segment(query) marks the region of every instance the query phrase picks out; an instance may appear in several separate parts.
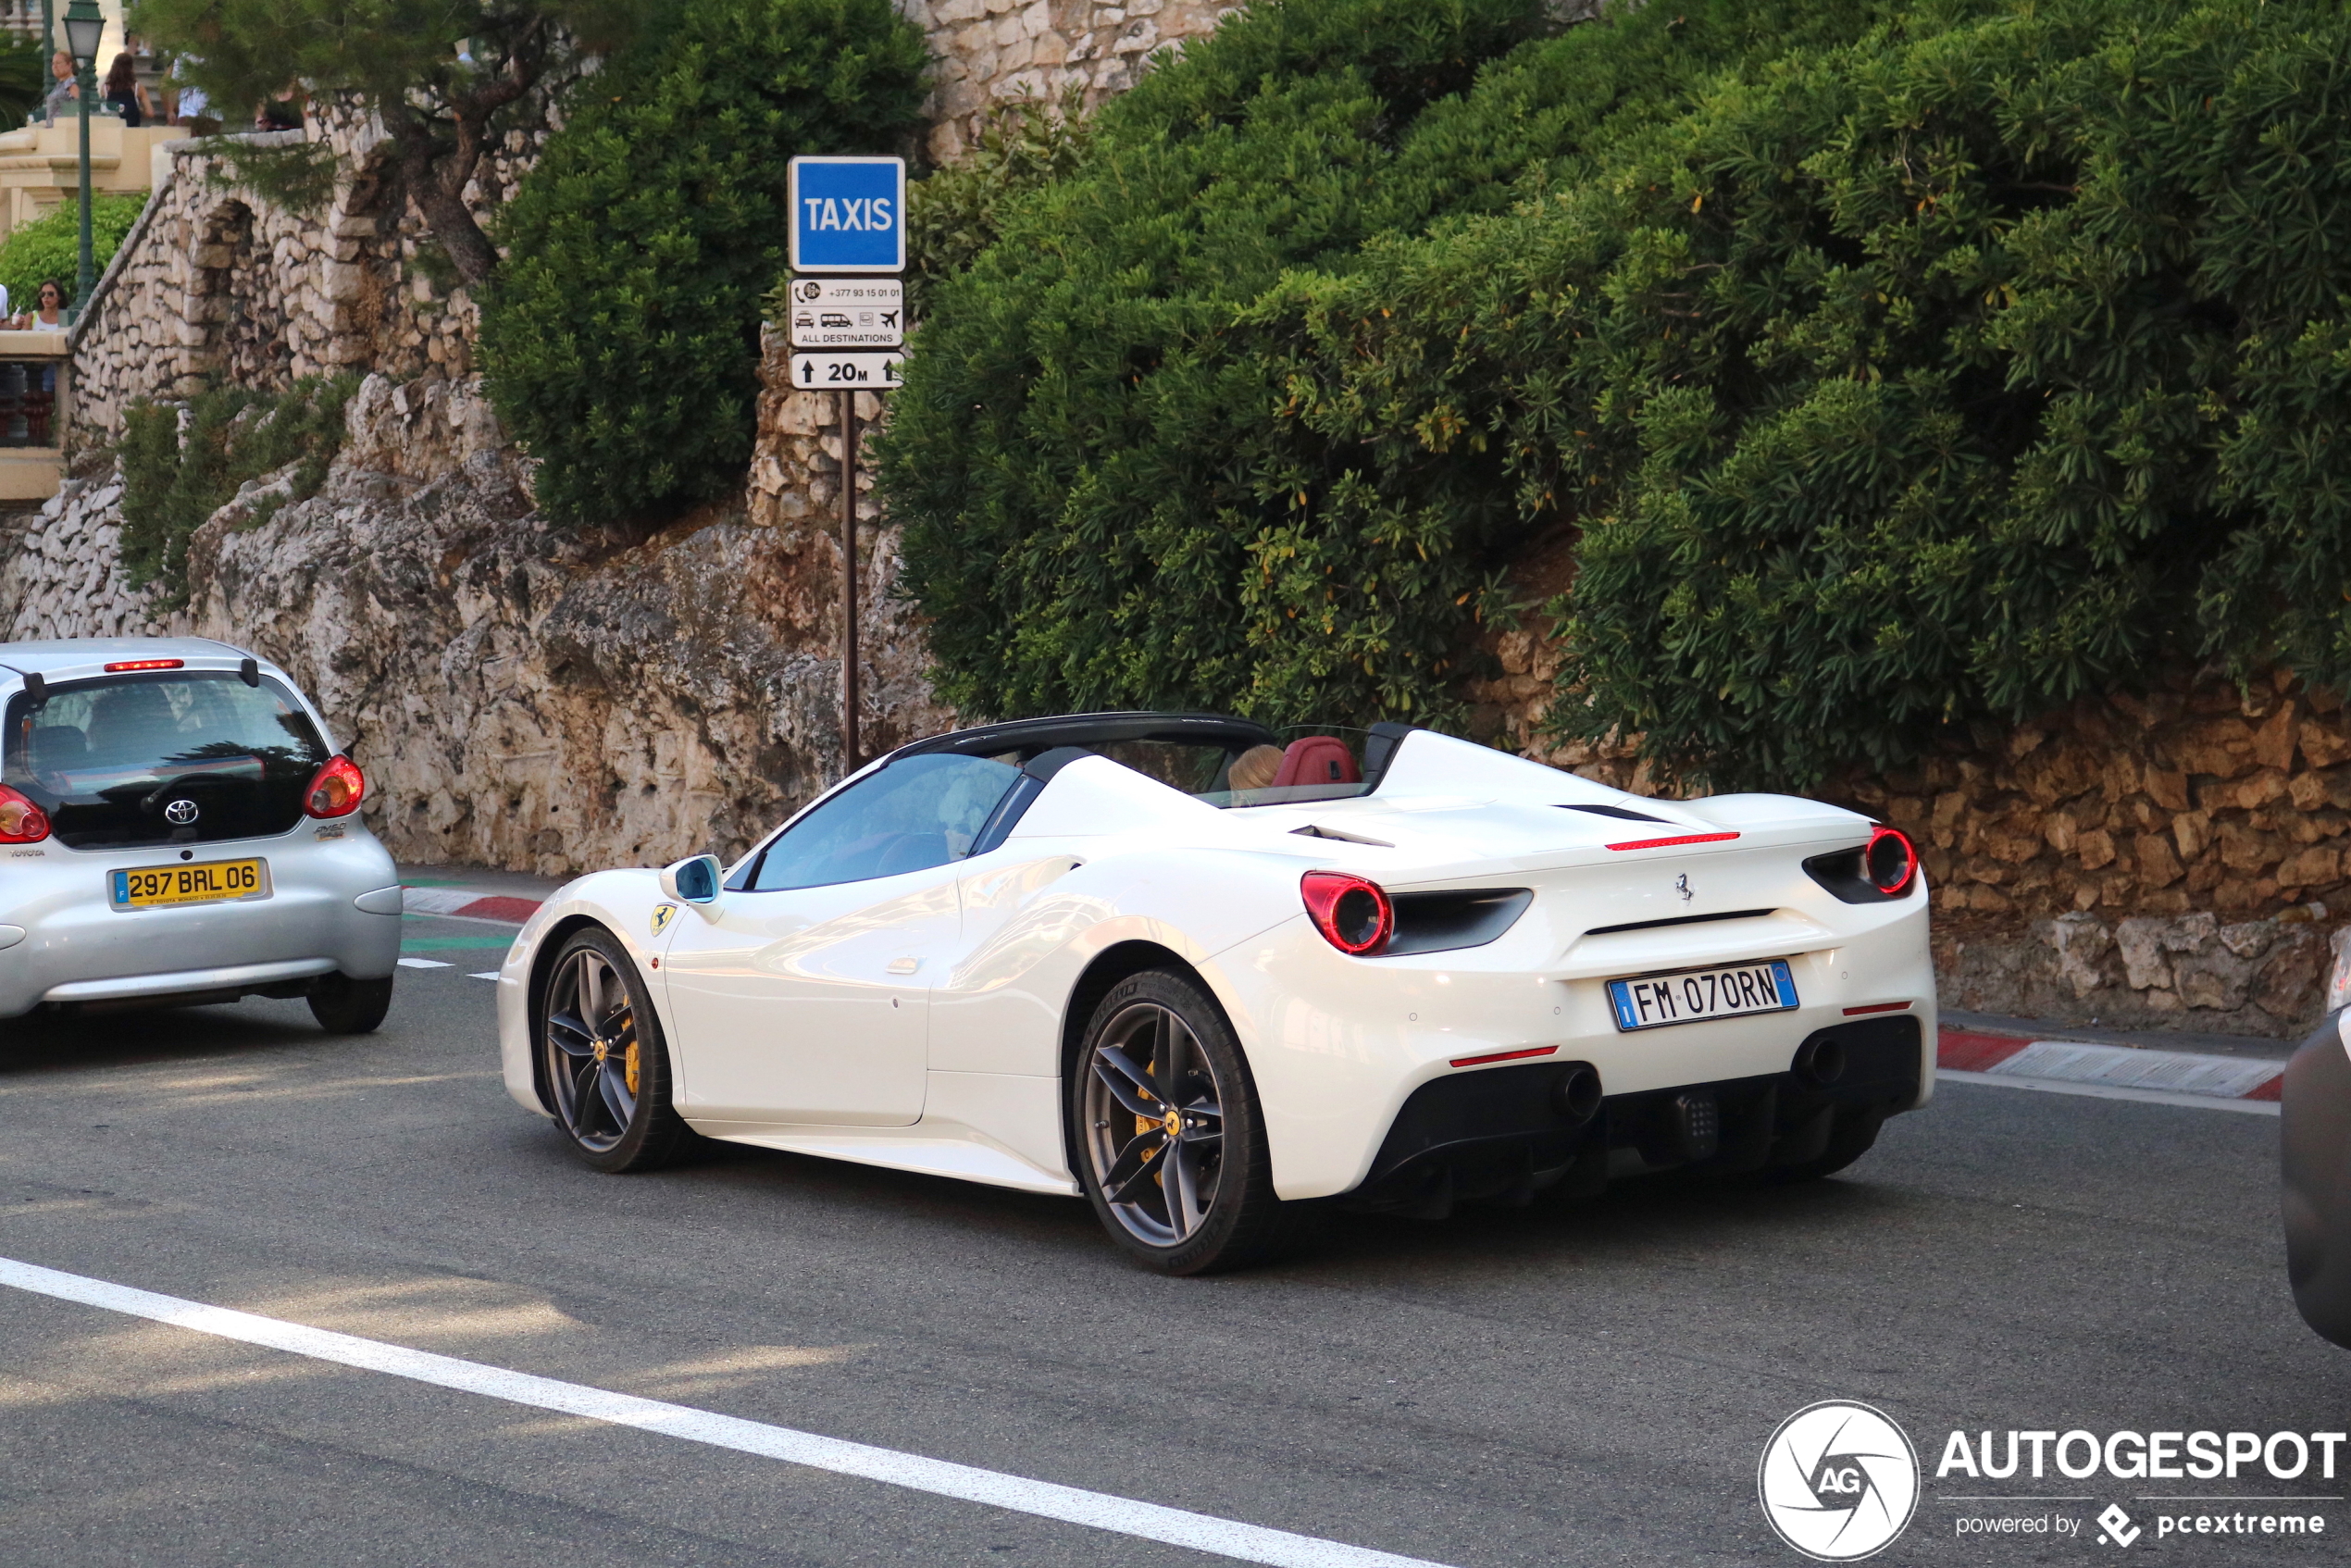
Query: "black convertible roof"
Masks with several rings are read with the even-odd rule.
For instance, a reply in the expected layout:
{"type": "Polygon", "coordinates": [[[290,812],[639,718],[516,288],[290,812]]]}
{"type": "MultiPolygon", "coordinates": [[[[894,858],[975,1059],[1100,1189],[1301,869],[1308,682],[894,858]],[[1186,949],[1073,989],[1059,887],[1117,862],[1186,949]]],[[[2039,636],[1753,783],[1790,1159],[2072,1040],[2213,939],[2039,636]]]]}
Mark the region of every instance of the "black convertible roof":
{"type": "Polygon", "coordinates": [[[1122,741],[1151,740],[1220,746],[1238,752],[1260,745],[1281,745],[1280,736],[1267,726],[1235,716],[1200,713],[1113,712],[1014,720],[947,732],[910,743],[890,753],[889,760],[934,753],[990,756],[1017,752],[1025,761],[1060,747],[1089,747],[1122,741]]]}

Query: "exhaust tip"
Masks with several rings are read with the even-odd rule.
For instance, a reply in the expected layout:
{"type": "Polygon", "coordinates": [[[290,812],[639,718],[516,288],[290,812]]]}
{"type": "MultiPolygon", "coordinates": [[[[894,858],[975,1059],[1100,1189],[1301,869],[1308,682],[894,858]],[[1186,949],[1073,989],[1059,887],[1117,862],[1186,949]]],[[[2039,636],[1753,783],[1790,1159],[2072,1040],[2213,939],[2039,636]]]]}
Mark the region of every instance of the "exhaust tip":
{"type": "Polygon", "coordinates": [[[1554,1090],[1554,1107],[1571,1121],[1580,1125],[1590,1120],[1599,1109],[1603,1097],[1601,1082],[1598,1072],[1588,1065],[1576,1065],[1563,1077],[1554,1090]]]}
{"type": "Polygon", "coordinates": [[[1817,1087],[1825,1087],[1834,1084],[1843,1076],[1847,1064],[1847,1054],[1843,1042],[1832,1037],[1817,1037],[1807,1040],[1799,1049],[1791,1066],[1797,1076],[1817,1087]]]}

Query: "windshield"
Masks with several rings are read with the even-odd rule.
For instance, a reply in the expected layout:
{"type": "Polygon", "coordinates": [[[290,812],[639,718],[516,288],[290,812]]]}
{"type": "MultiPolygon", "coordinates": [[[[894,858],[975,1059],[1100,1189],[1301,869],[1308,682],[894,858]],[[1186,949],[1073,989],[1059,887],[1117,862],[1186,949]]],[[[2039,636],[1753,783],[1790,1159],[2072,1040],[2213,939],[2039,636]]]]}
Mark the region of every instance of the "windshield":
{"type": "Polygon", "coordinates": [[[1020,771],[1012,763],[939,753],[902,759],[840,791],[792,824],[763,854],[748,887],[751,891],[777,891],[852,882],[932,868],[963,856],[1020,771]]]}
{"type": "Polygon", "coordinates": [[[307,785],[330,754],[313,723],[290,694],[271,679],[248,687],[237,673],[188,671],[133,675],[50,686],[40,699],[19,692],[8,704],[0,778],[44,808],[60,842],[73,848],[197,842],[282,833],[300,821],[307,785]]]}

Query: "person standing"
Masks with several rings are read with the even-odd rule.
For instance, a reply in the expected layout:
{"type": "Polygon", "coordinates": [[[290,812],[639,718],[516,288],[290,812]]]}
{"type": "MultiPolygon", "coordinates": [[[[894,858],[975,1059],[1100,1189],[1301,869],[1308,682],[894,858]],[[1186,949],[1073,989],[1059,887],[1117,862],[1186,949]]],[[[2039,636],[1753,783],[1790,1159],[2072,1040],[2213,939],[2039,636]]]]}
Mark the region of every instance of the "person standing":
{"type": "Polygon", "coordinates": [[[138,80],[136,57],[127,50],[118,54],[110,68],[104,86],[103,102],[120,115],[127,128],[139,128],[154,116],[154,106],[146,87],[138,80]]]}
{"type": "Polygon", "coordinates": [[[37,290],[37,307],[18,317],[11,325],[23,330],[63,330],[67,323],[63,316],[65,294],[62,283],[54,278],[42,280],[37,290]]]}
{"type": "Polygon", "coordinates": [[[59,123],[68,116],[79,94],[72,57],[67,51],[59,50],[53,55],[51,65],[53,84],[44,99],[44,118],[52,124],[59,123]]]}
{"type": "Polygon", "coordinates": [[[192,56],[181,56],[171,65],[166,87],[167,102],[172,123],[185,127],[197,135],[216,134],[222,129],[221,122],[212,115],[205,93],[187,78],[189,67],[194,63],[192,56]]]}
{"type": "Polygon", "coordinates": [[[255,131],[270,132],[303,129],[305,118],[300,82],[289,83],[283,92],[263,101],[256,108],[255,121],[255,131]]]}

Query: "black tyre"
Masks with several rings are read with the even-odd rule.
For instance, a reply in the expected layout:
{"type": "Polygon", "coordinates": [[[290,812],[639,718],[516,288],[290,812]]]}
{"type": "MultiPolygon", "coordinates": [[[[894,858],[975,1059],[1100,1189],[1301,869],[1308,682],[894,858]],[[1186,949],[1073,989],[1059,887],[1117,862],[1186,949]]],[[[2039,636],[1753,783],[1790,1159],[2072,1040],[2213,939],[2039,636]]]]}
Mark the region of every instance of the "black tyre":
{"type": "Polygon", "coordinates": [[[393,978],[355,979],[338,973],[315,981],[306,1000],[317,1023],[330,1034],[362,1034],[375,1030],[387,1015],[392,996],[393,978]]]}
{"type": "Polygon", "coordinates": [[[1264,1262],[1294,1244],[1300,1211],[1274,1195],[1267,1139],[1246,1062],[1221,1010],[1190,977],[1154,969],[1124,979],[1098,1004],[1066,1082],[1072,1142],[1082,1184],[1105,1228],[1129,1254],[1160,1272],[1188,1276],[1264,1262]]]}
{"type": "Polygon", "coordinates": [[[2282,1201],[2289,1281],[2298,1312],[2312,1329],[2336,1345],[2351,1348],[2351,1054],[2338,1014],[2330,1014],[2299,1050],[2287,1067],[2282,1091],[2282,1201]]]}
{"type": "Polygon", "coordinates": [[[1839,1117],[1835,1124],[1824,1151],[1813,1158],[1769,1168],[1762,1175],[1771,1183],[1797,1183],[1827,1177],[1851,1165],[1872,1148],[1885,1118],[1878,1114],[1839,1117]]]}
{"type": "Polygon", "coordinates": [[[541,1038],[541,1064],[551,1109],[573,1150],[589,1164],[610,1174],[651,1170],[670,1163],[689,1146],[693,1136],[672,1106],[669,1064],[661,1027],[632,961],[610,933],[594,927],[574,934],[557,952],[534,1009],[541,1038]]]}

